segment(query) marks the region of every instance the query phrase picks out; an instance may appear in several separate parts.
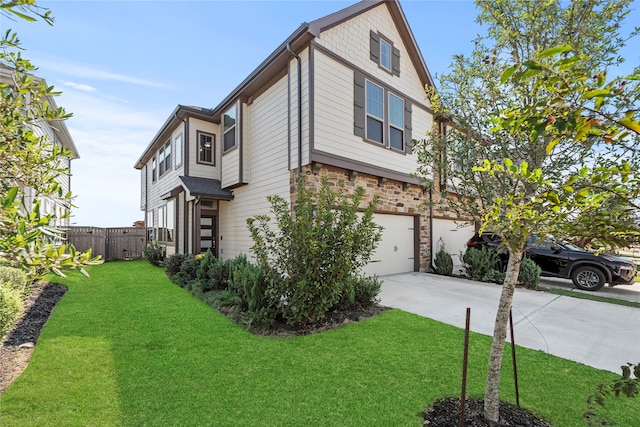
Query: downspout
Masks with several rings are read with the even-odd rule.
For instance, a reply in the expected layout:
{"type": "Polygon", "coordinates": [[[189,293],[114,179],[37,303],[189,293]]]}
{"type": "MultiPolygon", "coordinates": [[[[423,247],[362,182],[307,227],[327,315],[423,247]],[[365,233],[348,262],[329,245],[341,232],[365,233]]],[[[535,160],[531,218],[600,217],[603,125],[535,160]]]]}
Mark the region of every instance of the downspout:
{"type": "Polygon", "coordinates": [[[302,93],[301,68],[301,60],[299,56],[292,50],[289,43],[286,46],[288,51],[292,56],[296,58],[297,62],[297,74],[298,79],[297,84],[298,106],[298,166],[297,164],[298,172],[298,176],[303,172],[301,171],[302,165],[302,97],[301,99],[302,93]]]}
{"type": "MultiPolygon", "coordinates": [[[[176,110],[175,116],[177,119],[182,121],[184,126],[183,146],[182,148],[183,168],[184,176],[189,176],[188,169],[189,161],[188,152],[189,154],[188,122],[186,119],[182,119],[178,116],[178,112],[176,110]]],[[[185,195],[183,205],[183,215],[184,217],[182,221],[183,225],[183,235],[177,237],[182,237],[182,247],[184,253],[189,253],[188,246],[188,220],[187,209],[188,203],[186,200],[186,193],[185,195]]],[[[179,239],[176,238],[176,244],[179,239]]],[[[176,202],[176,208],[178,205],[176,202]]]]}
{"type": "Polygon", "coordinates": [[[435,270],[433,263],[434,256],[433,255],[433,202],[433,192],[432,188],[429,188],[429,229],[430,249],[429,247],[430,252],[429,265],[430,272],[434,272],[435,270]]]}
{"type": "Polygon", "coordinates": [[[148,164],[145,164],[144,168],[145,180],[145,212],[144,217],[145,231],[145,246],[149,243],[148,239],[149,235],[148,228],[149,230],[148,217],[148,201],[149,197],[148,192],[149,194],[148,181],[148,164]]]}

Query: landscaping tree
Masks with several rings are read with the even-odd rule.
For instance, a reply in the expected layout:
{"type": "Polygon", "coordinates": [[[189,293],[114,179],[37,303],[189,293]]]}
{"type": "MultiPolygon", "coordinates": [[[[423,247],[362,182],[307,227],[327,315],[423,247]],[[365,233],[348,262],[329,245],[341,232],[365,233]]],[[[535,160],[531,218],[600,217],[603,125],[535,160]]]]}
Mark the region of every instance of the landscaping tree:
{"type": "MultiPolygon", "coordinates": [[[[480,13],[477,21],[486,26],[487,36],[477,39],[471,56],[455,55],[450,73],[441,77],[441,92],[428,92],[435,112],[448,124],[448,131],[435,133],[415,145],[421,164],[418,174],[439,193],[435,203],[466,218],[470,217],[481,223],[482,227],[501,236],[510,256],[496,318],[485,391],[485,418],[498,422],[500,371],[508,317],[527,237],[534,231],[543,237],[549,233],[557,234],[563,229],[560,225],[588,212],[595,213],[614,194],[618,194],[619,200],[633,200],[633,194],[615,193],[609,190],[625,179],[631,179],[629,169],[620,161],[616,172],[613,161],[602,149],[614,134],[593,135],[582,141],[577,132],[568,132],[559,118],[556,135],[540,125],[540,121],[528,122],[526,114],[535,113],[539,100],[549,100],[556,89],[553,81],[547,81],[531,58],[537,57],[543,63],[557,64],[555,46],[570,44],[581,61],[582,69],[593,76],[624,61],[618,54],[625,41],[619,34],[620,24],[628,12],[629,0],[575,0],[570,3],[556,1],[502,0],[476,0],[480,13]],[[599,179],[602,186],[576,187],[578,180],[587,178],[594,184],[599,179]],[[433,164],[439,179],[433,180],[433,164]]],[[[573,221],[572,234],[583,237],[579,224],[573,221]]],[[[619,133],[619,140],[626,141],[626,136],[619,133]]],[[[602,214],[598,220],[607,220],[602,214]]]]}
{"type": "MultiPolygon", "coordinates": [[[[64,268],[78,268],[82,271],[81,265],[99,262],[89,253],[78,253],[72,245],[58,243],[64,232],[53,226],[56,219],[68,217],[72,202],[72,195],[64,190],[58,178],[69,172],[62,159],[71,155],[68,151],[35,130],[45,122],[54,127],[69,116],[62,108],[54,108],[52,100],[57,93],[42,80],[31,75],[37,69],[21,55],[22,48],[16,33],[8,30],[0,41],[0,66],[4,79],[0,83],[2,102],[0,106],[0,117],[2,121],[0,132],[0,257],[21,268],[32,277],[51,271],[61,274],[64,268]],[[52,213],[42,213],[37,199],[30,207],[25,201],[25,189],[32,189],[36,195],[57,201],[64,208],[52,213]]],[[[42,20],[51,26],[53,19],[48,11],[37,6],[34,0],[20,0],[14,1],[0,0],[0,13],[6,22],[16,18],[31,21],[42,20]]]]}

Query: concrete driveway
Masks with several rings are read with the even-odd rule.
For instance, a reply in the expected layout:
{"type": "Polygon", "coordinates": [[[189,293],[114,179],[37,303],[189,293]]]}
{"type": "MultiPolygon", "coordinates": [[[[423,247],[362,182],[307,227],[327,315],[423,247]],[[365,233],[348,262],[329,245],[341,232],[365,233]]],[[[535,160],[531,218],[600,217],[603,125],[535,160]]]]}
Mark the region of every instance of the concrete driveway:
{"type": "MultiPolygon", "coordinates": [[[[620,374],[622,365],[640,362],[640,309],[612,304],[587,300],[518,288],[515,292],[513,304],[513,316],[516,344],[604,370],[620,374]]],[[[462,328],[465,324],[466,308],[471,307],[471,329],[476,332],[492,336],[501,287],[497,285],[426,273],[407,273],[380,277],[383,283],[380,295],[382,305],[400,309],[462,328]]],[[[602,296],[640,301],[640,285],[629,287],[605,288],[595,294],[602,296]]],[[[570,282],[553,280],[550,284],[546,280],[540,285],[573,288],[570,282]]]]}

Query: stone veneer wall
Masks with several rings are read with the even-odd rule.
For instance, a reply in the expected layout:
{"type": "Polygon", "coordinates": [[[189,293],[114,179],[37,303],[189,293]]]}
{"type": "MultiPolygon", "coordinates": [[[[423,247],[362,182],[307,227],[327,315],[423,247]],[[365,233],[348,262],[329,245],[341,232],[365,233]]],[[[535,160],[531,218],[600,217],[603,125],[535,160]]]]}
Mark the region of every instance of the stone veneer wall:
{"type": "MultiPolygon", "coordinates": [[[[430,270],[430,228],[428,202],[429,194],[424,192],[421,186],[410,184],[404,190],[402,181],[389,180],[379,183],[378,177],[359,172],[352,182],[349,178],[349,171],[341,168],[323,165],[315,175],[311,165],[303,166],[302,171],[307,177],[306,187],[318,189],[322,178],[326,177],[331,185],[336,185],[339,181],[344,181],[344,189],[351,195],[356,187],[363,187],[366,193],[363,202],[363,207],[373,199],[376,194],[380,197],[380,202],[376,210],[377,213],[410,215],[419,217],[419,259],[420,271],[424,272],[430,270]]],[[[297,170],[293,169],[290,176],[291,192],[291,203],[295,202],[297,195],[296,186],[297,170]]]]}

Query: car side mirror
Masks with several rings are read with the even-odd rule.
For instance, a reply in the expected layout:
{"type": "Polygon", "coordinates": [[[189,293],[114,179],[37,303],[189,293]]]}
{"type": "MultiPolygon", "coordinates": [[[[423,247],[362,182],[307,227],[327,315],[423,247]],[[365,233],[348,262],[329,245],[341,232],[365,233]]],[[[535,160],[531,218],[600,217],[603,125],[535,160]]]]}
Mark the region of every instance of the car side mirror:
{"type": "Polygon", "coordinates": [[[560,253],[562,251],[562,247],[558,245],[552,245],[551,248],[554,252],[555,253],[560,253]]]}

